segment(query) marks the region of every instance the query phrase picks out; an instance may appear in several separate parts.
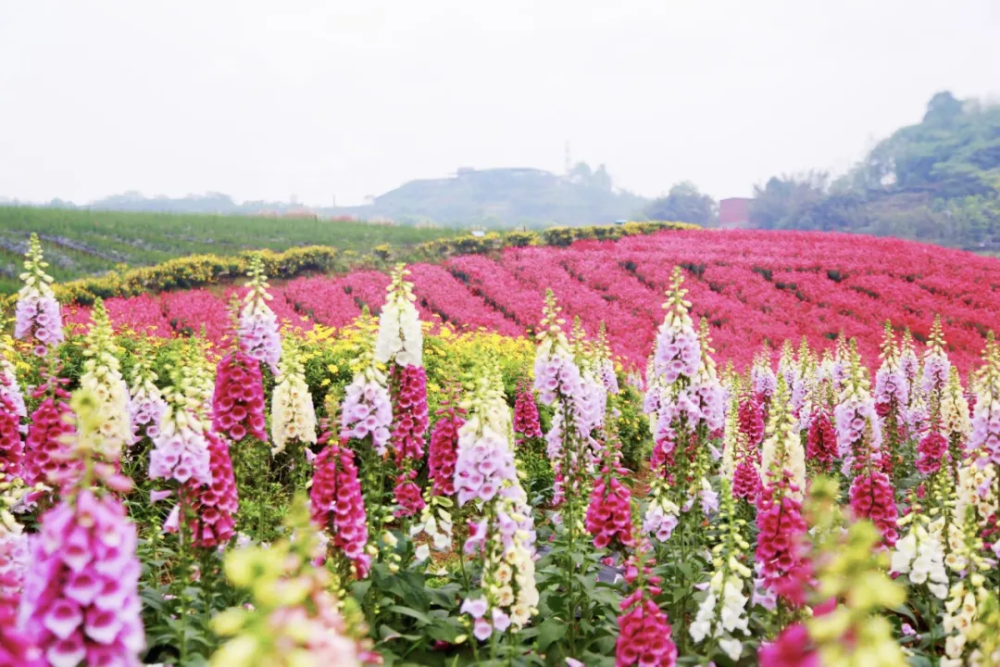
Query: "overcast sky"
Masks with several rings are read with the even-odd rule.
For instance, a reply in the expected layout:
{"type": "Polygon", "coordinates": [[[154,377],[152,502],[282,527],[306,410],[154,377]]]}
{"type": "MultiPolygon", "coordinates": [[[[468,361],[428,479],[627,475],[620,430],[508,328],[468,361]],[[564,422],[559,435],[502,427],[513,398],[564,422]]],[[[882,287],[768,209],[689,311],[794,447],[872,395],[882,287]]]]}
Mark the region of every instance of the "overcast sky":
{"type": "Polygon", "coordinates": [[[562,172],[567,139],[574,160],[606,164],[617,185],[653,197],[678,180],[689,179],[716,198],[745,195],[770,175],[815,168],[843,170],[896,127],[918,121],[931,94],[947,88],[960,97],[1000,95],[1000,3],[996,0],[500,0],[134,1],[0,0],[0,196],[39,201],[60,197],[80,203],[127,190],[176,196],[213,190],[244,199],[298,199],[313,205],[353,204],[414,178],[445,176],[459,167],[527,166],[562,172]]]}

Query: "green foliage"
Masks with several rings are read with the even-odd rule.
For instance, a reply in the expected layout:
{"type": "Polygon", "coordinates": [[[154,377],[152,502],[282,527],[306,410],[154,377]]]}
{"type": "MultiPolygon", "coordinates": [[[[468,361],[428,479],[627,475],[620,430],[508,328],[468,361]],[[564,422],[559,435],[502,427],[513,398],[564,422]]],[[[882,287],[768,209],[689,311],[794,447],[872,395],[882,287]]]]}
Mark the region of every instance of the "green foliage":
{"type": "Polygon", "coordinates": [[[657,199],[647,206],[644,212],[649,218],[657,220],[674,220],[702,225],[708,225],[714,222],[717,217],[717,204],[709,195],[701,193],[693,183],[685,181],[674,185],[666,196],[657,199]]]}
{"type": "MultiPolygon", "coordinates": [[[[123,265],[133,267],[146,266],[195,255],[213,255],[217,258],[236,257],[248,251],[267,249],[277,253],[304,246],[324,246],[328,249],[366,251],[380,244],[401,247],[459,234],[455,229],[423,229],[401,226],[386,226],[355,222],[239,216],[193,215],[77,210],[0,206],[0,257],[15,267],[20,267],[26,237],[31,232],[37,232],[43,243],[52,275],[60,282],[121,269],[123,265]]],[[[6,279],[0,286],[3,291],[15,291],[18,271],[6,271],[6,279]]],[[[266,272],[273,277],[281,277],[269,265],[266,272]]]]}
{"type": "Polygon", "coordinates": [[[832,184],[825,173],[812,172],[800,175],[770,178],[764,186],[755,188],[755,198],[751,208],[751,221],[755,227],[771,229],[798,229],[866,233],[929,241],[976,250],[994,251],[1000,248],[1000,106],[986,106],[974,100],[959,101],[946,91],[933,96],[921,123],[901,128],[875,146],[856,168],[832,184]]]}

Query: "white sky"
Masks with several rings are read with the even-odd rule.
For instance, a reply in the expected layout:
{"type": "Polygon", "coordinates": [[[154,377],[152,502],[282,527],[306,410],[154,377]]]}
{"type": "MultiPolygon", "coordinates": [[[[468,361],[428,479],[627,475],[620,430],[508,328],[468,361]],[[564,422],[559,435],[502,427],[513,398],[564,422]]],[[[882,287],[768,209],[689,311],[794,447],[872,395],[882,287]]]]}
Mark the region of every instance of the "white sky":
{"type": "Polygon", "coordinates": [[[744,195],[770,175],[814,168],[844,170],[875,141],[903,125],[919,121],[930,95],[945,88],[963,97],[1000,94],[1000,3],[995,0],[462,0],[98,1],[0,0],[0,196],[39,201],[60,197],[80,203],[127,190],[173,196],[215,190],[243,199],[298,199],[314,205],[353,204],[414,178],[443,176],[459,167],[529,166],[562,172],[565,140],[570,140],[573,158],[606,165],[618,185],[654,197],[678,180],[690,179],[716,198],[744,195]]]}

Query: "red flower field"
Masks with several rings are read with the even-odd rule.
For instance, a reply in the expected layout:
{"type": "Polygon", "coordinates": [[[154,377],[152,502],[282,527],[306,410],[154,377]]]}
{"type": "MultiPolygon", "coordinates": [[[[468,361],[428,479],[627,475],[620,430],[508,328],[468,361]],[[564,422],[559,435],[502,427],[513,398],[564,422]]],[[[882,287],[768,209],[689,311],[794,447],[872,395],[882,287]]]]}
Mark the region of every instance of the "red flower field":
{"type": "MultiPolygon", "coordinates": [[[[988,330],[1000,328],[1000,307],[994,295],[1000,290],[1000,261],[964,252],[895,239],[803,232],[726,231],[674,231],[611,242],[581,241],[568,248],[537,247],[508,249],[497,257],[475,255],[452,258],[440,265],[419,264],[410,267],[422,318],[446,322],[458,329],[484,327],[509,335],[527,334],[540,317],[544,290],[551,286],[568,317],[578,316],[591,336],[604,320],[613,347],[626,364],[641,368],[650,352],[655,331],[662,318],[661,304],[673,265],[683,266],[695,317],[708,317],[718,359],[743,367],[766,341],[776,353],[784,341],[807,337],[812,348],[830,348],[839,334],[858,338],[860,351],[870,361],[877,358],[882,323],[888,318],[899,329],[909,327],[920,348],[936,313],[942,315],[952,360],[965,371],[976,361],[988,330]]],[[[363,304],[377,312],[389,277],[376,271],[360,271],[349,275],[301,278],[274,288],[273,310],[293,326],[309,328],[312,321],[340,327],[359,314],[363,304]]],[[[127,300],[109,299],[108,307],[113,323],[141,329],[147,325],[187,332],[204,324],[209,338],[221,337],[228,321],[224,296],[203,289],[127,300]]],[[[75,312],[71,321],[88,321],[87,311],[75,312]]]]}

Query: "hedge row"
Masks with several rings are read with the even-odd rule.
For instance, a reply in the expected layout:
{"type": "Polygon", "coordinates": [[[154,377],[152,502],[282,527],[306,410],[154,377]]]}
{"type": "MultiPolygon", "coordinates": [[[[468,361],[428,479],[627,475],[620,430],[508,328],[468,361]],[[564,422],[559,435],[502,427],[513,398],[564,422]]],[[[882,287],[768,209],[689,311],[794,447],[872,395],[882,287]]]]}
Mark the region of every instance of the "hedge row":
{"type": "MultiPolygon", "coordinates": [[[[358,268],[381,268],[390,262],[438,261],[455,255],[491,253],[506,248],[544,245],[567,246],[575,241],[588,239],[614,240],[627,236],[647,234],[670,229],[698,229],[697,225],[679,222],[629,222],[621,225],[581,227],[554,227],[539,232],[531,231],[492,232],[479,236],[469,235],[438,240],[407,247],[376,246],[371,253],[361,254],[349,250],[341,252],[328,246],[312,246],[290,249],[281,253],[270,251],[244,252],[234,256],[198,255],[177,258],[155,266],[134,268],[121,273],[112,271],[103,276],[72,281],[54,286],[60,302],[90,305],[96,298],[131,297],[144,293],[197,288],[237,279],[246,272],[252,255],[257,253],[263,258],[268,276],[277,279],[289,279],[305,274],[352,270],[358,268]]],[[[16,295],[10,295],[5,305],[9,308],[16,299],[16,295]]]]}

